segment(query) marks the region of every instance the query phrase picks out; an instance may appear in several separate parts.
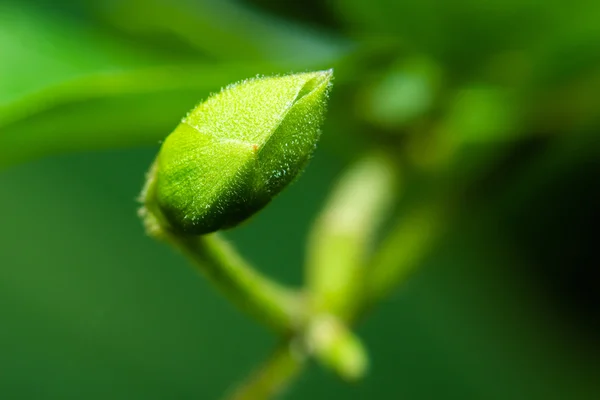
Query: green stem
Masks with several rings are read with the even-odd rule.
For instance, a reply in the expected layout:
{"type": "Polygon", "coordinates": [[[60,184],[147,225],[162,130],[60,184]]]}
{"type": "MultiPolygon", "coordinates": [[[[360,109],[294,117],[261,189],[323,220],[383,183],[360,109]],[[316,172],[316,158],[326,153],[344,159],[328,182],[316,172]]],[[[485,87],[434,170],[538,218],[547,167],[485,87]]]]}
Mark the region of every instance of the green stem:
{"type": "Polygon", "coordinates": [[[162,232],[161,236],[187,256],[201,273],[222,291],[229,298],[241,308],[275,330],[283,334],[293,331],[299,322],[299,314],[301,310],[301,300],[299,294],[281,286],[259,273],[253,268],[218,234],[198,236],[181,236],[162,232]]]}
{"type": "Polygon", "coordinates": [[[407,277],[419,264],[428,252],[445,225],[446,214],[445,205],[438,201],[432,201],[415,207],[411,210],[409,215],[403,215],[399,222],[390,232],[375,255],[370,266],[371,272],[368,283],[369,296],[364,305],[377,303],[389,295],[391,291],[404,281],[407,277]]]}
{"type": "Polygon", "coordinates": [[[233,394],[227,397],[228,400],[264,400],[272,398],[280,393],[287,388],[294,379],[299,376],[306,362],[306,356],[299,351],[296,351],[291,341],[287,341],[278,347],[268,360],[245,382],[237,388],[233,394]]]}

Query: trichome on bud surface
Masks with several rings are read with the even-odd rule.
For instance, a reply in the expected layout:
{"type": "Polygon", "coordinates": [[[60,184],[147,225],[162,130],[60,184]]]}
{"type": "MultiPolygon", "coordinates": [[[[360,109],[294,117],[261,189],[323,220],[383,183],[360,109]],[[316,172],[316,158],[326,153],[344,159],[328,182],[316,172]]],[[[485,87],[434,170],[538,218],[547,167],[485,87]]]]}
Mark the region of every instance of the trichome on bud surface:
{"type": "Polygon", "coordinates": [[[166,229],[179,234],[204,234],[235,226],[263,208],[271,199],[296,178],[306,165],[315,148],[324,118],[327,96],[331,84],[332,70],[253,79],[231,85],[194,108],[165,140],[150,171],[142,197],[146,222],[150,229],[166,229]]]}

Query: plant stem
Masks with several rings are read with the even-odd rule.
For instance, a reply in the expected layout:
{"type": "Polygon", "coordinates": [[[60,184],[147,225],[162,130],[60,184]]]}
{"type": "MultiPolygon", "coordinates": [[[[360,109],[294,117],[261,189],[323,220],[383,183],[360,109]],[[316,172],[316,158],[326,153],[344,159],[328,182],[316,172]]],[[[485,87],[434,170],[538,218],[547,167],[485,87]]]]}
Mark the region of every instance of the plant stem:
{"type": "MultiPolygon", "coordinates": [[[[405,279],[420,263],[444,228],[448,212],[448,205],[443,204],[439,201],[430,201],[413,208],[409,215],[403,215],[399,222],[390,232],[373,259],[371,266],[371,272],[368,287],[370,298],[366,299],[364,306],[375,304],[383,299],[405,279]],[[399,247],[398,243],[403,243],[399,247]]],[[[358,316],[359,312],[354,317],[358,316]]]]}
{"type": "Polygon", "coordinates": [[[288,340],[278,346],[268,360],[243,383],[237,388],[233,394],[227,397],[228,400],[264,400],[269,399],[279,394],[288,387],[293,380],[301,373],[306,362],[307,357],[298,350],[294,349],[292,342],[288,340]]]}
{"type": "Polygon", "coordinates": [[[287,334],[295,329],[299,322],[301,309],[301,296],[291,290],[279,285],[261,274],[253,268],[218,234],[198,236],[181,236],[163,232],[161,236],[187,256],[192,261],[196,268],[214,284],[229,298],[241,308],[275,330],[282,334],[287,334]]]}

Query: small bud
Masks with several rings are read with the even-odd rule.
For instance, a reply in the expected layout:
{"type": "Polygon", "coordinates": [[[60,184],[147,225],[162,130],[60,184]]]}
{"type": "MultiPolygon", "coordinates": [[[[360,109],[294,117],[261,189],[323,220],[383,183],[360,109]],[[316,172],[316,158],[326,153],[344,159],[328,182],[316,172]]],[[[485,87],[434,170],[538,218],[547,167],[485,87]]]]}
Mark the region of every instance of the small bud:
{"type": "Polygon", "coordinates": [[[182,234],[204,234],[235,226],[261,209],[303,170],[316,146],[324,116],[327,94],[331,84],[332,70],[275,77],[257,78],[229,86],[193,109],[166,139],[149,174],[142,197],[147,225],[156,225],[182,234]]]}
{"type": "Polygon", "coordinates": [[[336,372],[342,378],[348,381],[356,381],[364,377],[368,370],[369,362],[367,353],[360,339],[351,332],[347,327],[334,317],[329,315],[321,315],[313,319],[306,332],[306,344],[309,349],[322,364],[336,372]]]}

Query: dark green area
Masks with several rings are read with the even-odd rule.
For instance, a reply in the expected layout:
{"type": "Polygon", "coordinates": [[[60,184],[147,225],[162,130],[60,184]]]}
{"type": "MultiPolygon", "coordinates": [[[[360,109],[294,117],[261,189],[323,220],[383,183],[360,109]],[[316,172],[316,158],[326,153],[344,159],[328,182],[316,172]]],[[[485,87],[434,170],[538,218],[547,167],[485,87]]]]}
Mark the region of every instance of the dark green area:
{"type": "Polygon", "coordinates": [[[447,206],[451,217],[439,239],[421,255],[415,272],[367,315],[358,328],[372,356],[372,370],[363,382],[349,386],[315,365],[283,397],[291,399],[596,399],[600,397],[600,303],[597,278],[600,187],[600,2],[578,0],[565,5],[557,1],[434,1],[350,0],[285,2],[127,0],[94,2],[0,2],[0,358],[0,399],[216,399],[242,379],[270,353],[276,338],[233,307],[171,249],[146,237],[136,213],[138,193],[160,142],[193,105],[226,84],[255,75],[335,67],[335,83],[321,145],[304,175],[248,223],[226,234],[263,272],[287,284],[301,285],[305,234],[343,168],[371,147],[393,153],[403,171],[403,195],[397,206],[398,218],[431,201],[447,206]]]}

